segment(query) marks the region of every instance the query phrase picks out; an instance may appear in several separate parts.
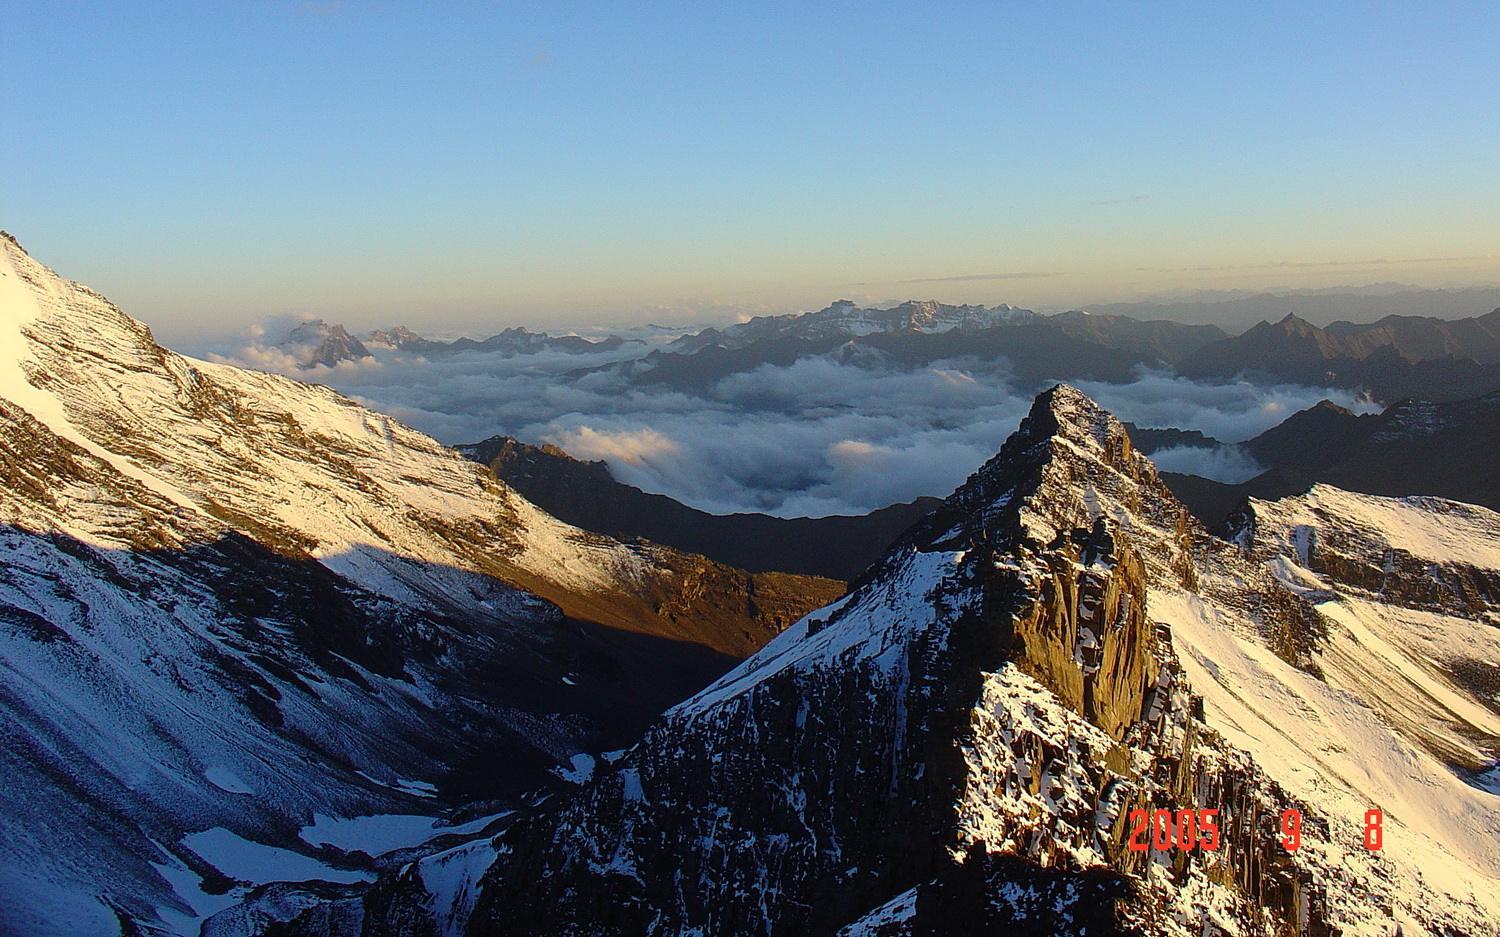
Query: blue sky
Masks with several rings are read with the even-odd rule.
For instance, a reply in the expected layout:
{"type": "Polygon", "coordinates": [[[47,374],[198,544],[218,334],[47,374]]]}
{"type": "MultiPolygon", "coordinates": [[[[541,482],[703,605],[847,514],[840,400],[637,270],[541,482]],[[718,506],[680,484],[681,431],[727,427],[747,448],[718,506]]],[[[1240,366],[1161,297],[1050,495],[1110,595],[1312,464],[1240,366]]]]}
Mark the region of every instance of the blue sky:
{"type": "Polygon", "coordinates": [[[705,5],[247,3],[25,3],[8,10],[0,51],[0,223],[47,264],[97,287],[168,336],[235,329],[260,316],[304,311],[366,327],[398,321],[429,328],[707,318],[743,311],[815,308],[839,296],[1070,305],[1167,289],[1321,285],[1391,280],[1435,284],[1500,281],[1500,14],[1492,4],[1267,4],[1232,12],[1197,4],[705,5]]]}

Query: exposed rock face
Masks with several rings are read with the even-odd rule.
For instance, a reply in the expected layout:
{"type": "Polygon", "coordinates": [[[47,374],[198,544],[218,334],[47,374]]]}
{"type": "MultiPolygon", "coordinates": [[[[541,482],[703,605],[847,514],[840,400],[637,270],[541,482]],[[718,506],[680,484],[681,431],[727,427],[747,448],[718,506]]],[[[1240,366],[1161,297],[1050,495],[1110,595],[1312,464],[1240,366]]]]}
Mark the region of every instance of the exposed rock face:
{"type": "MultiPolygon", "coordinates": [[[[1308,601],[1194,526],[1119,425],[1078,392],[1062,386],[1043,395],[1006,447],[835,603],[809,616],[719,682],[674,709],[576,794],[543,806],[476,847],[483,873],[457,904],[439,897],[440,858],[423,860],[382,881],[365,900],[363,934],[425,933],[462,925],[469,934],[795,934],[1058,933],[1197,933],[1202,922],[1229,933],[1320,934],[1358,926],[1371,902],[1396,902],[1375,855],[1333,844],[1350,822],[1292,793],[1216,730],[1183,670],[1164,611],[1210,601],[1252,630],[1244,640],[1269,643],[1308,601]],[[1222,841],[1218,851],[1130,849],[1132,809],[1218,809],[1222,841]],[[1283,809],[1303,810],[1308,832],[1331,842],[1325,849],[1287,853],[1277,839],[1283,809]]],[[[1475,921],[1473,908],[1424,910],[1409,900],[1399,908],[1410,919],[1475,921]]],[[[1195,656],[1207,639],[1191,616],[1182,618],[1195,656]]],[[[335,933],[299,917],[297,933],[335,933]]]]}

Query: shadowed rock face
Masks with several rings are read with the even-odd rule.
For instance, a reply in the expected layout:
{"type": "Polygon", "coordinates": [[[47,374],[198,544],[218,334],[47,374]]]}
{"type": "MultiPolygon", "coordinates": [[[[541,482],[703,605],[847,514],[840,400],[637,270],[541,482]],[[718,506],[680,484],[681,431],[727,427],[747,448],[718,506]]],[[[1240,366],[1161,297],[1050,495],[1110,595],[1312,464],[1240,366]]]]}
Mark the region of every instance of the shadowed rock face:
{"type": "Polygon", "coordinates": [[[156,344],[148,329],[87,288],[60,278],[0,233],[0,847],[0,933],[69,934],[179,928],[199,880],[216,895],[232,887],[223,855],[200,855],[185,837],[212,831],[317,857],[331,877],[375,873],[370,856],[307,843],[298,831],[315,818],[442,811],[449,803],[530,797],[581,749],[611,748],[634,738],[663,708],[702,686],[806,613],[840,594],[842,583],[784,574],[753,574],[651,543],[625,544],[560,523],[454,452],[323,387],[183,358],[156,344]]]}
{"type": "Polygon", "coordinates": [[[1455,400],[1500,389],[1500,309],[1483,316],[1447,322],[1436,318],[1394,317],[1366,326],[1336,322],[1324,330],[1292,314],[1275,323],[1263,321],[1239,335],[1203,346],[1178,363],[1179,372],[1192,378],[1226,378],[1245,373],[1268,374],[1280,379],[1317,386],[1329,385],[1366,388],[1379,400],[1390,402],[1413,396],[1429,400],[1455,400]]]}

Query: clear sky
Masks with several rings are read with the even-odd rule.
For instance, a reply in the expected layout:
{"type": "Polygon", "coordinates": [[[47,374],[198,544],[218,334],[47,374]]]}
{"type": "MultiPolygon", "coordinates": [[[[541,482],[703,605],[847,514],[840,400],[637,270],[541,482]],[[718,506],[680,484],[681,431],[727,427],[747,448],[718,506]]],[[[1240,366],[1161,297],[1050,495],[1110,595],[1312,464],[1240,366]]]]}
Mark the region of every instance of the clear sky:
{"type": "Polygon", "coordinates": [[[306,312],[364,327],[400,321],[427,328],[722,317],[732,310],[815,308],[834,298],[920,297],[1047,306],[1134,296],[1157,289],[1324,285],[1387,280],[1441,285],[1500,280],[1500,10],[1492,3],[1256,3],[1236,12],[1201,3],[815,5],[285,2],[18,3],[7,7],[0,31],[0,219],[39,259],[103,291],[168,336],[236,327],[263,315],[306,312]]]}

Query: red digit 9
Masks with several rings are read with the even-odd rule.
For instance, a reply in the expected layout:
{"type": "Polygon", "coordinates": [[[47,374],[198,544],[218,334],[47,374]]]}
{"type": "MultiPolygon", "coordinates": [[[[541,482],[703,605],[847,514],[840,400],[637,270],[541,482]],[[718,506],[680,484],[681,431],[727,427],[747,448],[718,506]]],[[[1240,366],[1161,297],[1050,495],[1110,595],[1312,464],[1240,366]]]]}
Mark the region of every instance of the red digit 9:
{"type": "Polygon", "coordinates": [[[1301,845],[1301,815],[1299,810],[1293,809],[1283,810],[1281,817],[1282,845],[1288,851],[1296,851],[1301,845]]]}

